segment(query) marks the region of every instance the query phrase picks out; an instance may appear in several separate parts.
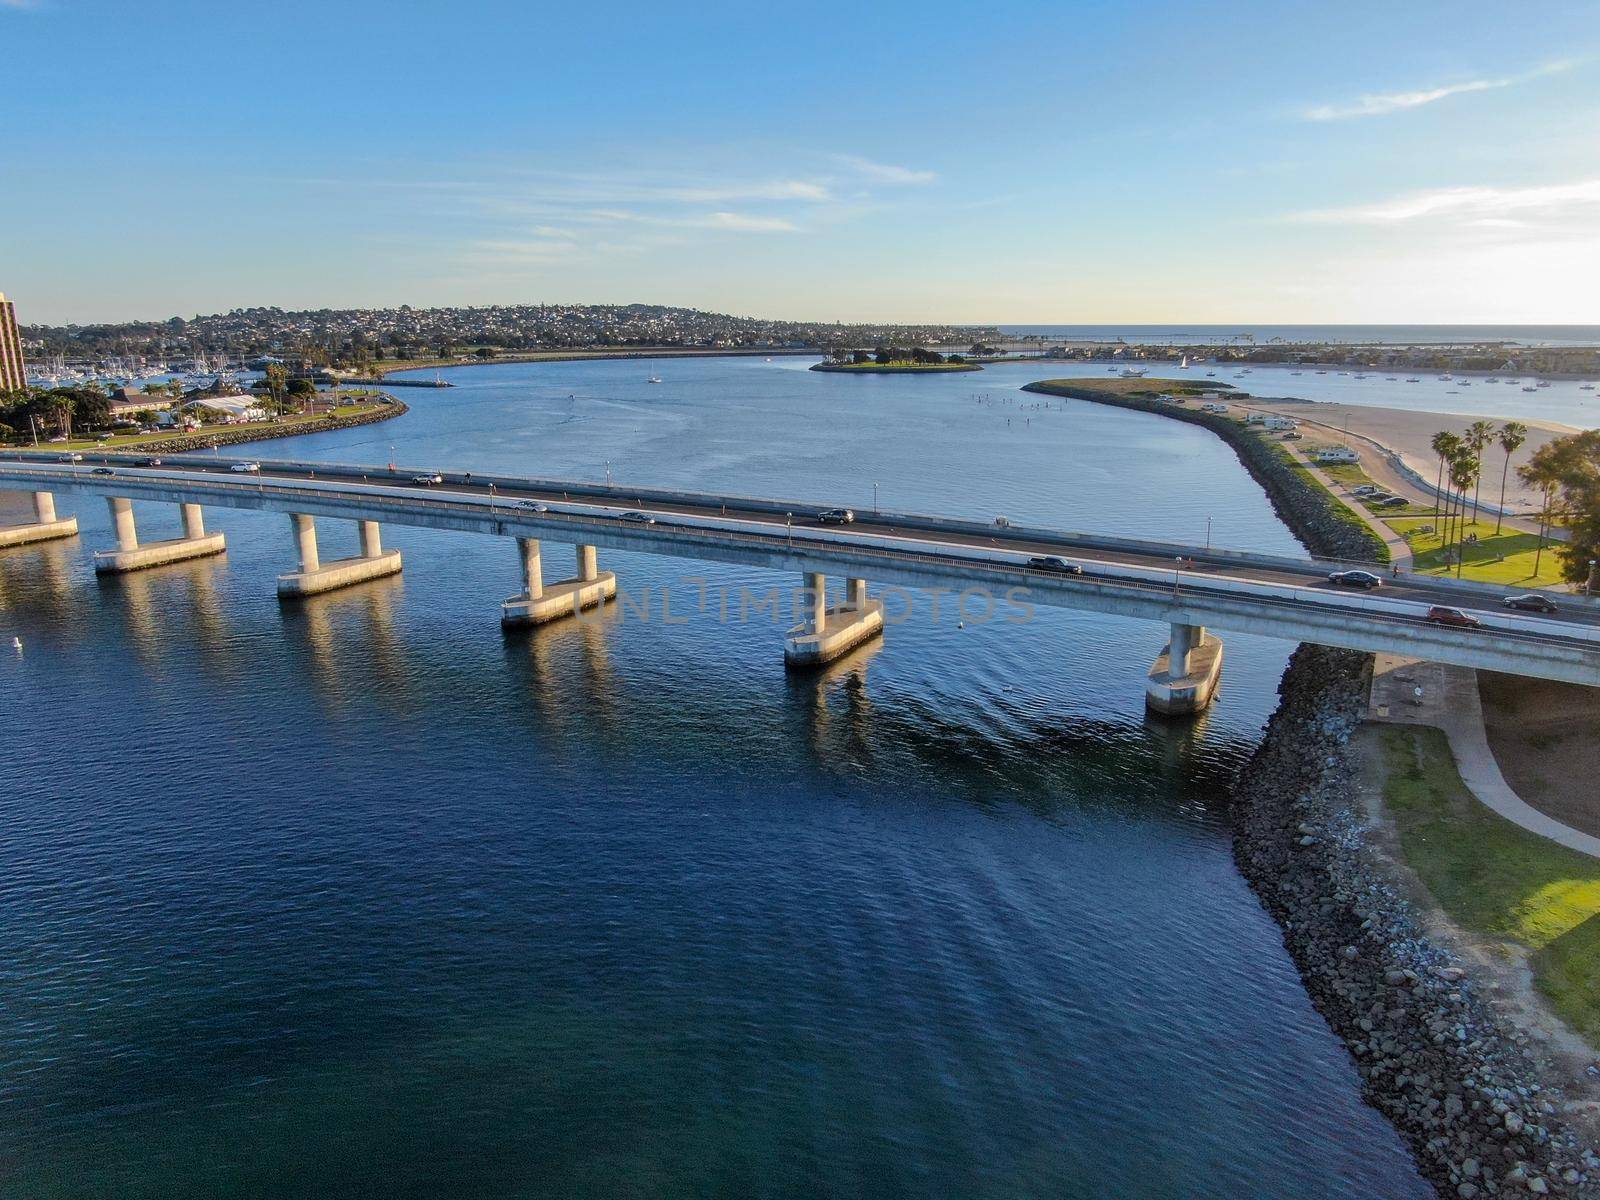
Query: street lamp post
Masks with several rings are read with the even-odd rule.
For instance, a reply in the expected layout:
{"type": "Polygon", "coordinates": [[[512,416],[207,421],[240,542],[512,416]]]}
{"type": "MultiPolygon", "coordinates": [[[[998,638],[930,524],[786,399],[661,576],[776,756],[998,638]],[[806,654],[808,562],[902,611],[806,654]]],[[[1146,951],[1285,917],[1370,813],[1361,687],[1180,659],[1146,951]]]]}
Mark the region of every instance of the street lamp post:
{"type": "Polygon", "coordinates": [[[1206,522],[1206,539],[1205,544],[1207,551],[1210,548],[1212,532],[1212,517],[1208,515],[1206,522]]]}
{"type": "Polygon", "coordinates": [[[794,515],[791,511],[786,514],[786,534],[789,546],[792,550],[792,540],[793,517],[794,515]]]}
{"type": "Polygon", "coordinates": [[[876,482],[873,483],[874,501],[874,516],[878,515],[879,510],[878,499],[878,494],[879,484],[876,482]]]}

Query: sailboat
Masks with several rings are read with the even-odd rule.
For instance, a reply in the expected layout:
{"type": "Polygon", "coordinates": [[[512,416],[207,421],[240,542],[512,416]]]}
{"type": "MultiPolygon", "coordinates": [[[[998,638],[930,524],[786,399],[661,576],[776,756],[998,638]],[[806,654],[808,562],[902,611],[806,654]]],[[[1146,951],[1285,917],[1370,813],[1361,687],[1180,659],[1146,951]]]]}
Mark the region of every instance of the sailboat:
{"type": "Polygon", "coordinates": [[[1187,355],[1183,355],[1180,364],[1180,369],[1189,369],[1189,360],[1187,355]]]}

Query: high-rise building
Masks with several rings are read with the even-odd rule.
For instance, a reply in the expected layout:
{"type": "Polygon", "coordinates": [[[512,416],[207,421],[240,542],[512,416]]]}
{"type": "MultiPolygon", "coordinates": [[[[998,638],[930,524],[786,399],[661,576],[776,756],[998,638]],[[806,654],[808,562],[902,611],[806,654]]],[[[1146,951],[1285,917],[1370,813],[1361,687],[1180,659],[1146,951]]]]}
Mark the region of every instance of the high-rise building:
{"type": "Polygon", "coordinates": [[[0,393],[24,389],[26,381],[25,367],[13,303],[0,292],[0,393]]]}

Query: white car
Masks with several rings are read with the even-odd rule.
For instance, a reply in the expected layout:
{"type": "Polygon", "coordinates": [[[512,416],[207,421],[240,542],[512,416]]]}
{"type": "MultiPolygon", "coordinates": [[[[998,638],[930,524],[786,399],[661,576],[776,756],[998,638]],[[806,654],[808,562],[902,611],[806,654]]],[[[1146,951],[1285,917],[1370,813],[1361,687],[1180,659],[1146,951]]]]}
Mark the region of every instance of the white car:
{"type": "Polygon", "coordinates": [[[437,473],[424,473],[413,476],[412,482],[419,485],[428,486],[438,485],[444,482],[442,474],[437,473]]]}
{"type": "Polygon", "coordinates": [[[255,462],[241,462],[231,465],[230,471],[237,473],[254,473],[259,474],[261,469],[260,464],[255,462]]]}
{"type": "Polygon", "coordinates": [[[528,500],[517,501],[516,507],[537,513],[545,513],[549,511],[548,507],[545,503],[528,500]]]}
{"type": "Polygon", "coordinates": [[[83,461],[83,456],[75,451],[60,455],[58,461],[66,463],[78,463],[83,461]]]}

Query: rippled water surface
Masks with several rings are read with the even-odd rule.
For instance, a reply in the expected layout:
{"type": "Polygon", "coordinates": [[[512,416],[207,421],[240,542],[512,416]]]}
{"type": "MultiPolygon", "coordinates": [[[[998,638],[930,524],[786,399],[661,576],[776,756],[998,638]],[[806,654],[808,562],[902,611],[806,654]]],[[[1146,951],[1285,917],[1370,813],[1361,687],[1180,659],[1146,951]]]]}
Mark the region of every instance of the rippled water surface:
{"type": "MultiPolygon", "coordinates": [[[[288,607],[274,599],[273,576],[293,564],[282,515],[209,511],[230,542],[227,557],[98,582],[86,559],[111,539],[100,502],[61,497],[83,520],[81,539],[0,554],[0,631],[26,647],[0,659],[5,752],[0,800],[0,1176],[6,1196],[821,1196],[1418,1197],[1427,1194],[1390,1129],[1359,1101],[1354,1073],[1299,986],[1278,935],[1232,867],[1225,809],[1227,779],[1257,738],[1290,646],[1230,634],[1221,702],[1194,726],[1147,721],[1141,681],[1165,630],[1139,622],[1046,609],[1029,624],[957,622],[928,598],[881,642],[813,677],[784,673],[780,623],[721,619],[716,597],[791,583],[754,570],[603,553],[628,589],[670,589],[683,625],[625,616],[508,636],[498,628],[498,602],[517,588],[510,540],[386,528],[406,557],[405,576],[288,607]]],[[[1016,394],[1036,367],[930,379],[821,376],[788,359],[484,367],[456,371],[454,390],[404,392],[412,413],[384,424],[260,447],[267,454],[475,469],[604,477],[833,501],[943,512],[1179,538],[1281,551],[1295,546],[1229,452],[1200,430],[1150,416],[1016,394]]],[[[139,506],[142,536],[177,526],[175,513],[139,506]]],[[[325,559],[355,537],[322,521],[325,559]]],[[[569,559],[546,545],[547,578],[569,559]]]]}

